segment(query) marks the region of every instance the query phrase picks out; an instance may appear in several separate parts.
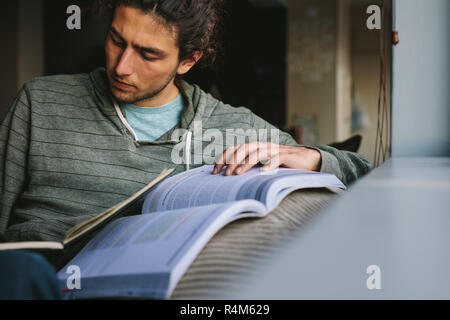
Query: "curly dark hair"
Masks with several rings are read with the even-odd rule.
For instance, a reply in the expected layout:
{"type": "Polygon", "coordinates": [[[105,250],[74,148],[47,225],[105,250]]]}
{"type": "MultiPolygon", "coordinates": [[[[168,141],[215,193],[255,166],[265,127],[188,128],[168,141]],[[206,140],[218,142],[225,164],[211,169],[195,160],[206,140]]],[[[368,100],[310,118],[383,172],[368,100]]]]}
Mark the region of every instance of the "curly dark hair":
{"type": "Polygon", "coordinates": [[[223,6],[223,0],[98,0],[97,7],[99,12],[106,12],[112,15],[115,9],[120,5],[132,7],[141,10],[146,13],[155,15],[161,22],[168,27],[175,27],[177,31],[177,36],[176,40],[180,52],[179,57],[180,61],[191,58],[194,51],[201,51],[203,54],[202,58],[195,64],[199,67],[208,67],[214,64],[218,55],[221,50],[221,42],[219,38],[219,34],[222,28],[222,18],[225,13],[223,6]]]}

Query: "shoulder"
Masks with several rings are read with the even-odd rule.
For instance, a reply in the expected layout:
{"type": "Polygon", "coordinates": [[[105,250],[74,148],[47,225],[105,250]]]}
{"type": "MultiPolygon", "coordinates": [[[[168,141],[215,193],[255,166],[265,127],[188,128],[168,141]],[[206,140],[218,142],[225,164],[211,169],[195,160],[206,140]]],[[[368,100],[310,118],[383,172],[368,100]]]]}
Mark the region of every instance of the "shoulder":
{"type": "Polygon", "coordinates": [[[57,88],[71,89],[71,87],[85,86],[90,83],[89,74],[75,74],[71,75],[67,74],[60,75],[38,76],[33,78],[24,85],[29,88],[34,89],[38,87],[57,88]]]}
{"type": "Polygon", "coordinates": [[[235,107],[223,102],[216,98],[211,94],[204,91],[197,84],[190,84],[184,81],[181,81],[180,88],[184,96],[188,101],[188,102],[193,104],[195,109],[200,110],[208,117],[214,117],[223,121],[227,119],[233,121],[231,120],[239,118],[240,121],[249,122],[253,121],[254,115],[251,110],[243,106],[235,107]]]}
{"type": "Polygon", "coordinates": [[[89,74],[76,74],[72,75],[56,75],[35,77],[31,80],[24,84],[20,93],[19,98],[22,104],[26,103],[29,109],[34,110],[33,115],[41,114],[49,114],[72,113],[81,114],[91,110],[96,110],[94,85],[89,74]]]}
{"type": "Polygon", "coordinates": [[[55,99],[55,101],[59,101],[66,100],[71,97],[80,98],[89,96],[92,87],[92,83],[88,74],[75,74],[73,75],[62,75],[40,76],[36,77],[24,84],[23,89],[26,93],[31,101],[35,100],[40,101],[45,101],[55,99]]]}

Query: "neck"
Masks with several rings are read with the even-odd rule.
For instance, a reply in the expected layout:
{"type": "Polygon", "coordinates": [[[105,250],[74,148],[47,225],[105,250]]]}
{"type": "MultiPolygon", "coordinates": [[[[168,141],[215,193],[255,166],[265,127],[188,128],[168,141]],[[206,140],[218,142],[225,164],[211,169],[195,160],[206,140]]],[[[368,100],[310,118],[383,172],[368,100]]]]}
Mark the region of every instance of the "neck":
{"type": "Polygon", "coordinates": [[[134,104],[141,107],[156,107],[161,106],[168,103],[176,98],[180,93],[179,89],[178,88],[175,84],[173,80],[162,90],[162,91],[155,96],[151,98],[139,101],[134,104]]]}

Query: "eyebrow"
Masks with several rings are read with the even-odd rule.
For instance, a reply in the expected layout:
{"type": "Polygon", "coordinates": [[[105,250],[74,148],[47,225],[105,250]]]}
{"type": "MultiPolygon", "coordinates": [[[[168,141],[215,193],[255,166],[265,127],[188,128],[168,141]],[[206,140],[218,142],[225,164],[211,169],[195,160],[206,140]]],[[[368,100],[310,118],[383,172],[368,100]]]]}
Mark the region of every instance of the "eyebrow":
{"type": "MultiPolygon", "coordinates": [[[[152,47],[147,47],[135,44],[132,44],[133,47],[138,50],[143,51],[147,53],[153,54],[158,56],[162,58],[168,55],[166,52],[160,49],[152,47]]],[[[123,42],[126,42],[122,35],[112,26],[111,25],[110,30],[111,32],[123,42]]]]}

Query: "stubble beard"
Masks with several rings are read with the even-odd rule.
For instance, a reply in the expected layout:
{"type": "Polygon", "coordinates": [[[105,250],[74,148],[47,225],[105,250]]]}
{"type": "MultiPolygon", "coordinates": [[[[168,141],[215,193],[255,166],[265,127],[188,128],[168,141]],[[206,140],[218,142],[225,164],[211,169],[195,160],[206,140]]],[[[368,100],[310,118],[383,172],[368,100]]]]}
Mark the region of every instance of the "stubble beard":
{"type": "Polygon", "coordinates": [[[159,88],[143,95],[135,97],[131,97],[127,99],[120,98],[115,96],[116,100],[124,104],[135,104],[141,101],[151,99],[160,94],[163,90],[167,88],[167,87],[172,81],[175,77],[177,73],[178,65],[170,74],[167,79],[164,85],[163,85],[159,88]]]}

